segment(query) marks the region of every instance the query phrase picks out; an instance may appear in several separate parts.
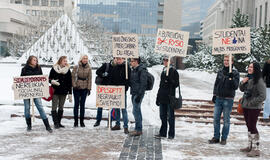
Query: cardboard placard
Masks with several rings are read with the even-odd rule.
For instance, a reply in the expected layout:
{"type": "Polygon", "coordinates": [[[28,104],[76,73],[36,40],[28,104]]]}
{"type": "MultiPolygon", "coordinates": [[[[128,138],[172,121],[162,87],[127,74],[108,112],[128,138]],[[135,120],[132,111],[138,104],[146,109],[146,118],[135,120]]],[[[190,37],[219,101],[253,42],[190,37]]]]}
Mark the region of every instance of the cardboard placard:
{"type": "Polygon", "coordinates": [[[123,34],[121,35],[113,35],[112,37],[113,53],[113,57],[130,58],[139,58],[138,35],[134,34],[123,34]]]}
{"type": "Polygon", "coordinates": [[[243,28],[234,28],[226,29],[214,30],[213,33],[213,44],[212,53],[213,55],[230,54],[246,54],[250,53],[251,48],[250,43],[250,29],[249,27],[245,27],[243,28]]]}
{"type": "Polygon", "coordinates": [[[111,86],[97,85],[96,94],[96,107],[101,108],[111,109],[112,108],[119,108],[124,109],[125,107],[125,86],[111,86]]]}
{"type": "Polygon", "coordinates": [[[165,54],[171,56],[186,57],[187,53],[189,36],[189,32],[180,31],[174,30],[162,29],[158,29],[156,42],[155,47],[155,52],[162,54],[165,54]]]}
{"type": "Polygon", "coordinates": [[[15,100],[26,99],[38,98],[45,97],[49,97],[49,85],[48,76],[46,75],[39,75],[35,76],[30,76],[14,77],[13,82],[14,94],[14,98],[15,100]]]}

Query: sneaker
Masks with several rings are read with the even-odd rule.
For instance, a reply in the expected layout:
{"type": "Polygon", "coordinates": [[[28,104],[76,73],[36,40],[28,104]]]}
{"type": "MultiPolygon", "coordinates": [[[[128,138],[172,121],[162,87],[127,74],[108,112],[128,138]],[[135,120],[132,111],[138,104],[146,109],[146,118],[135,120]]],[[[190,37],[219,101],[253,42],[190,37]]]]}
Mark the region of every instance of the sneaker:
{"type": "Polygon", "coordinates": [[[220,144],[222,145],[226,145],[226,140],[221,140],[220,144]]]}
{"type": "Polygon", "coordinates": [[[131,136],[138,136],[142,135],[142,131],[134,131],[136,132],[132,132],[128,135],[131,136]]]}
{"type": "Polygon", "coordinates": [[[121,129],[119,125],[115,125],[115,126],[111,128],[112,131],[119,130],[121,129]]]}
{"type": "Polygon", "coordinates": [[[166,138],[166,136],[162,136],[159,134],[158,134],[154,136],[157,140],[158,139],[166,138]]]}
{"type": "Polygon", "coordinates": [[[124,128],[124,132],[125,134],[129,134],[128,128],[124,128]]]}
{"type": "Polygon", "coordinates": [[[215,139],[214,137],[210,140],[208,140],[209,145],[210,144],[214,144],[219,143],[219,139],[215,139]]]}
{"type": "Polygon", "coordinates": [[[100,125],[100,122],[98,121],[96,121],[94,125],[94,127],[96,127],[100,125]]]}

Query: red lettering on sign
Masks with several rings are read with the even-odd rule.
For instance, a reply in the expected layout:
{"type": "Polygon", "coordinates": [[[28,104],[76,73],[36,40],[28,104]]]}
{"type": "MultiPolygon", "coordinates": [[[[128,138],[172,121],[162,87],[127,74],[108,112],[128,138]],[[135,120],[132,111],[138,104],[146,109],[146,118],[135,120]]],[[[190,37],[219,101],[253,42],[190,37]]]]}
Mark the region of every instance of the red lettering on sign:
{"type": "Polygon", "coordinates": [[[222,38],[222,44],[230,44],[230,38],[224,38],[226,39],[222,38]]]}

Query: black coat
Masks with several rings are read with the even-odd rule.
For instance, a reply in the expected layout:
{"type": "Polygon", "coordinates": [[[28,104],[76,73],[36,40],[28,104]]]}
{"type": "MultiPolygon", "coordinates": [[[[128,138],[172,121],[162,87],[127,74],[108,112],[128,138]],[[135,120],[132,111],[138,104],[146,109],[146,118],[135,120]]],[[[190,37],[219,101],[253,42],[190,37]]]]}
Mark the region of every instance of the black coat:
{"type": "Polygon", "coordinates": [[[111,74],[109,76],[110,82],[108,82],[112,85],[116,85],[117,86],[122,85],[120,86],[125,86],[125,90],[127,91],[129,86],[130,74],[130,67],[128,67],[128,79],[126,79],[126,77],[125,64],[120,64],[122,65],[116,65],[116,66],[112,68],[111,74]]]}
{"type": "Polygon", "coordinates": [[[268,62],[267,61],[264,65],[262,73],[263,74],[263,78],[266,83],[266,87],[269,88],[270,88],[270,63],[268,62]]]}
{"type": "Polygon", "coordinates": [[[112,72],[114,65],[113,67],[112,63],[104,63],[101,67],[97,69],[96,74],[98,76],[103,78],[102,85],[110,85],[110,76],[112,72]],[[104,74],[106,70],[107,64],[109,64],[108,69],[108,75],[106,76],[102,75],[104,74]]]}
{"type": "Polygon", "coordinates": [[[224,98],[234,98],[235,96],[235,90],[237,90],[239,85],[239,72],[235,69],[232,70],[233,77],[230,81],[229,74],[229,69],[228,67],[224,67],[223,69],[218,72],[217,76],[215,81],[213,94],[219,97],[224,98]]]}
{"type": "Polygon", "coordinates": [[[163,70],[161,74],[161,78],[158,92],[157,97],[157,102],[163,104],[169,104],[169,95],[171,96],[175,96],[175,90],[179,85],[179,75],[176,69],[172,67],[171,66],[169,70],[169,74],[170,75],[166,76],[167,69],[165,68],[163,68],[163,70]]]}
{"type": "Polygon", "coordinates": [[[39,65],[34,68],[29,65],[26,64],[22,69],[21,72],[21,76],[25,76],[38,75],[42,75],[43,73],[41,67],[39,65]]]}
{"type": "Polygon", "coordinates": [[[145,66],[141,65],[140,65],[134,69],[132,69],[130,75],[131,75],[130,78],[130,86],[131,88],[130,93],[133,95],[137,95],[141,96],[145,94],[145,92],[147,85],[147,70],[145,66]]]}
{"type": "Polygon", "coordinates": [[[51,70],[49,76],[49,81],[51,84],[51,80],[59,80],[57,81],[61,84],[59,86],[53,85],[52,86],[54,89],[54,94],[59,95],[73,94],[72,93],[72,81],[71,72],[69,68],[69,66],[64,73],[62,73],[55,68],[54,69],[55,65],[54,65],[51,70]]]}

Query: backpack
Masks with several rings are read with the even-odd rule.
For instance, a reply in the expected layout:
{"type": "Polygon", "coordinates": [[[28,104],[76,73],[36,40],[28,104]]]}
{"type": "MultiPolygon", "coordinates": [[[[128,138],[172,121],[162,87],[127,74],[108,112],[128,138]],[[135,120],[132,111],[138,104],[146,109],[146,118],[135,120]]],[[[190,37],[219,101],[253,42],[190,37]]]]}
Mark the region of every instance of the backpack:
{"type": "Polygon", "coordinates": [[[147,78],[147,82],[146,91],[149,91],[153,89],[155,79],[153,75],[152,74],[147,71],[149,70],[146,70],[147,75],[146,73],[147,78]]]}
{"type": "MultiPolygon", "coordinates": [[[[95,83],[95,84],[100,85],[102,85],[104,78],[105,77],[96,76],[95,83]]],[[[105,72],[104,73],[109,71],[109,65],[111,64],[107,63],[106,66],[105,72]]]]}

